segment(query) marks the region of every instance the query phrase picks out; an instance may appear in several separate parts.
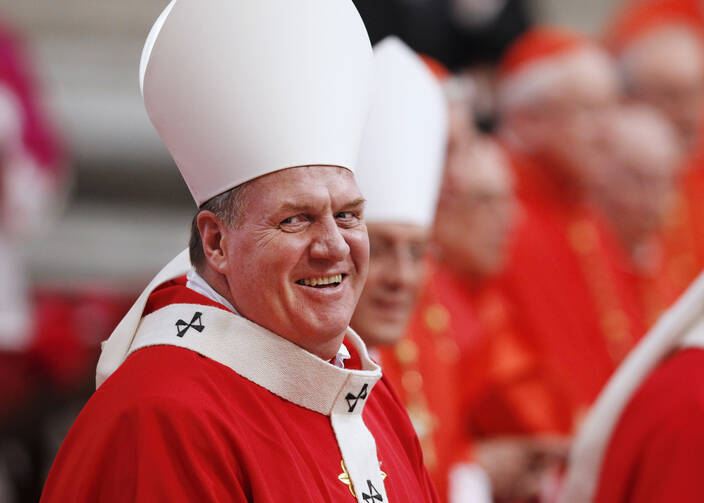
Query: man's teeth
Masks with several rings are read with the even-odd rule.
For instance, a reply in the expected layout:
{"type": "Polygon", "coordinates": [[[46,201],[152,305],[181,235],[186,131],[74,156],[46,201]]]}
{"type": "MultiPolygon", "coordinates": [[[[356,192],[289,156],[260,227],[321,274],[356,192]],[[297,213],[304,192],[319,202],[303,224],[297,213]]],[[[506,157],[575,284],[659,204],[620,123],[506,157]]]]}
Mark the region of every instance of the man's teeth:
{"type": "Polygon", "coordinates": [[[306,286],[321,286],[330,284],[339,283],[342,281],[342,274],[338,274],[333,276],[327,277],[316,278],[304,279],[297,281],[306,286]]]}

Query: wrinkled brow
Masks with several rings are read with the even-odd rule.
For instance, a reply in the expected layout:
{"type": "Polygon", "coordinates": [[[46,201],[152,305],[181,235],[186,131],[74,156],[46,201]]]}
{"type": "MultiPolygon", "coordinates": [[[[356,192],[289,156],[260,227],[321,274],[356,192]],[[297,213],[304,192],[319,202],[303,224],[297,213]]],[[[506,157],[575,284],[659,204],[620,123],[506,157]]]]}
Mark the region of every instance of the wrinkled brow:
{"type": "Polygon", "coordinates": [[[354,208],[362,206],[366,203],[366,199],[362,197],[359,197],[345,204],[342,208],[343,210],[348,209],[354,208]]]}
{"type": "MultiPolygon", "coordinates": [[[[305,213],[315,211],[316,207],[306,204],[302,204],[289,201],[285,201],[278,210],[280,211],[301,213],[305,213]]],[[[359,207],[365,204],[366,200],[362,197],[360,197],[348,202],[341,207],[342,210],[359,207]]]]}

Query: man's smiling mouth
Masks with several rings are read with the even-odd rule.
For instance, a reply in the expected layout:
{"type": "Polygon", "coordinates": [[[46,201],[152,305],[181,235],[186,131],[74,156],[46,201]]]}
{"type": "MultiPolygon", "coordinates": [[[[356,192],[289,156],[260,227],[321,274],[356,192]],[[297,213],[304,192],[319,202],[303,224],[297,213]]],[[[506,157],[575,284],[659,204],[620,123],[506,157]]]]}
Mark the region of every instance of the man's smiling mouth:
{"type": "Polygon", "coordinates": [[[346,276],[346,274],[337,274],[335,275],[301,279],[295,282],[300,285],[319,288],[329,287],[333,287],[339,285],[343,280],[346,276]]]}

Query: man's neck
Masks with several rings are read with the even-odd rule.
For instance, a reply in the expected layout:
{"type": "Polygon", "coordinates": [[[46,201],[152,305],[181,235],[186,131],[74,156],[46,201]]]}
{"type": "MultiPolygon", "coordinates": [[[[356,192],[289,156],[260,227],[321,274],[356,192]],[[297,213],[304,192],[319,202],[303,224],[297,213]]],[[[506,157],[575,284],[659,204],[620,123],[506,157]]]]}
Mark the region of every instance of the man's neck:
{"type": "Polygon", "coordinates": [[[187,275],[187,287],[223,305],[235,314],[239,314],[233,303],[228,297],[224,295],[221,287],[220,291],[212,285],[217,284],[215,281],[210,281],[204,277],[205,273],[202,275],[195,269],[191,269],[187,275]]]}

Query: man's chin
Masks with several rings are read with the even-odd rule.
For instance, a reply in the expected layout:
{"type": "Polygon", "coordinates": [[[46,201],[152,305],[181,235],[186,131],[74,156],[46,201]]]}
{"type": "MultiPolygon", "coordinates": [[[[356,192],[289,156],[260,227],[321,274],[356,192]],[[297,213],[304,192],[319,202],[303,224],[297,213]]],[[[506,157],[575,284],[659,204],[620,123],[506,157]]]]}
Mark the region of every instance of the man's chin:
{"type": "Polygon", "coordinates": [[[350,322],[350,317],[343,315],[336,315],[332,316],[314,316],[304,319],[299,319],[294,325],[293,329],[303,337],[307,339],[324,342],[338,337],[346,332],[350,322]]]}

